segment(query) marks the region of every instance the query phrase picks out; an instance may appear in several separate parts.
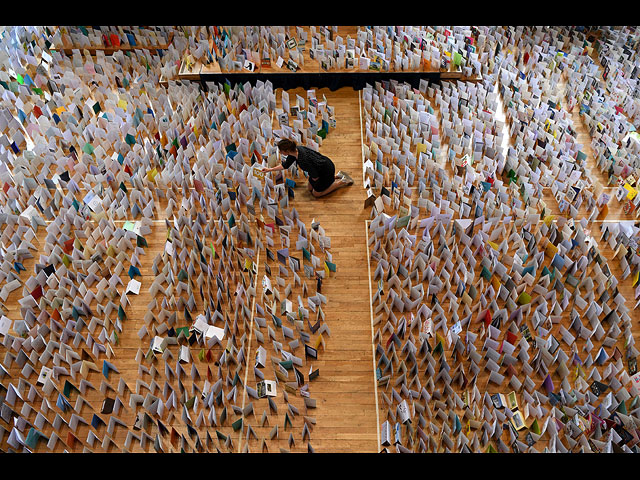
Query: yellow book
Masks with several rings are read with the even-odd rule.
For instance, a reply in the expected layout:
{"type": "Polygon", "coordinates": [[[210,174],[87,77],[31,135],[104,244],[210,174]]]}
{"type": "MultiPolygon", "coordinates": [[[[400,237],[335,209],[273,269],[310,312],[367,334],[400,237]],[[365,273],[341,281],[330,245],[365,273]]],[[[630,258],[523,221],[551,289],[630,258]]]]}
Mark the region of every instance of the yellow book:
{"type": "Polygon", "coordinates": [[[626,198],[630,200],[631,200],[636,196],[637,192],[632,186],[625,182],[624,187],[627,191],[627,193],[626,198]]]}
{"type": "Polygon", "coordinates": [[[557,253],[558,249],[553,243],[549,242],[547,242],[547,244],[545,248],[547,254],[551,257],[552,257],[557,253]]]}

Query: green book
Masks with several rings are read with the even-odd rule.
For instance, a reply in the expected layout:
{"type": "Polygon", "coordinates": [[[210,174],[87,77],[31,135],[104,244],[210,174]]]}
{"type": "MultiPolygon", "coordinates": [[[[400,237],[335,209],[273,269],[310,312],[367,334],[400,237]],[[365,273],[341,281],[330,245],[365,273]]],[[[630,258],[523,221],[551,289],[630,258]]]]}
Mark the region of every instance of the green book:
{"type": "Polygon", "coordinates": [[[517,303],[521,305],[523,305],[527,304],[531,302],[531,297],[528,293],[524,292],[522,292],[519,296],[517,300],[517,303]]]}
{"type": "Polygon", "coordinates": [[[279,362],[285,369],[290,370],[294,367],[293,366],[292,360],[287,360],[285,361],[279,362]]]}
{"type": "Polygon", "coordinates": [[[401,217],[397,220],[396,224],[396,228],[402,228],[407,226],[410,220],[410,215],[406,215],[406,216],[401,217]]]}
{"type": "Polygon", "coordinates": [[[94,149],[94,148],[91,144],[87,142],[82,148],[82,151],[90,155],[93,153],[94,149]]]}
{"type": "Polygon", "coordinates": [[[530,427],[530,430],[534,433],[538,435],[540,435],[540,433],[541,431],[536,418],[534,420],[530,427]]]}
{"type": "Polygon", "coordinates": [[[142,236],[138,235],[137,236],[137,246],[140,247],[147,247],[148,245],[147,241],[142,236]]]}
{"type": "Polygon", "coordinates": [[[491,278],[491,273],[484,265],[482,268],[481,275],[485,280],[489,281],[491,278]]]}
{"type": "Polygon", "coordinates": [[[185,326],[186,327],[180,327],[176,329],[176,336],[179,336],[182,332],[184,335],[184,336],[188,338],[189,334],[189,327],[185,326]]]}
{"type": "Polygon", "coordinates": [[[63,389],[63,394],[68,398],[70,398],[70,394],[72,390],[77,390],[75,386],[68,380],[66,380],[63,389]]]}
{"type": "Polygon", "coordinates": [[[243,426],[243,419],[241,418],[232,423],[232,426],[234,431],[236,431],[240,430],[243,426]]]}

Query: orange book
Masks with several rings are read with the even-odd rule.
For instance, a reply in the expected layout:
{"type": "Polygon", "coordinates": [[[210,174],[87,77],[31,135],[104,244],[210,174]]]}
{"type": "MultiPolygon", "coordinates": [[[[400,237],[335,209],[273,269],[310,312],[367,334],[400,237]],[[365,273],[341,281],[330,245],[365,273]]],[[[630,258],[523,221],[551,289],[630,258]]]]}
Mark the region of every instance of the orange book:
{"type": "Polygon", "coordinates": [[[597,219],[603,219],[607,217],[608,213],[608,206],[609,205],[605,204],[600,211],[599,215],[598,215],[597,219]]]}
{"type": "Polygon", "coordinates": [[[73,449],[77,440],[77,439],[70,430],[67,435],[67,439],[66,443],[68,447],[73,449]]]}

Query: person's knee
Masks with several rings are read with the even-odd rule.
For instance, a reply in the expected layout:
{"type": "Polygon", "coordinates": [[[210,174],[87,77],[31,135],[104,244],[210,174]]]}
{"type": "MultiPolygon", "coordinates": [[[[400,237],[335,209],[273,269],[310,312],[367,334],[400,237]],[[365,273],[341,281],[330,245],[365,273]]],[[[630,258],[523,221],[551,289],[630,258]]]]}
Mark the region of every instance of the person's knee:
{"type": "Polygon", "coordinates": [[[321,197],[322,195],[323,194],[312,189],[310,191],[313,196],[317,198],[321,197]]]}
{"type": "Polygon", "coordinates": [[[313,185],[312,187],[311,183],[307,183],[307,187],[308,191],[312,192],[313,190],[313,185]]]}

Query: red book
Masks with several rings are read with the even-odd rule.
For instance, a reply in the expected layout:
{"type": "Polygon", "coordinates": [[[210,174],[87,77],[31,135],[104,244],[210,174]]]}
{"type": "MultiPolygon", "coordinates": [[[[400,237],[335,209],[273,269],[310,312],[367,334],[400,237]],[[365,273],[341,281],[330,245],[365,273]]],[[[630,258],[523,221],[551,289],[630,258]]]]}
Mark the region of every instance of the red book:
{"type": "Polygon", "coordinates": [[[110,38],[112,46],[117,47],[121,46],[120,45],[120,40],[118,36],[116,34],[112,33],[110,36],[110,38]]]}
{"type": "Polygon", "coordinates": [[[32,296],[36,302],[41,298],[43,294],[42,287],[41,285],[38,285],[31,293],[32,296]]]}
{"type": "Polygon", "coordinates": [[[74,240],[75,239],[71,238],[64,242],[64,246],[63,250],[68,254],[72,253],[74,240]]]}
{"type": "Polygon", "coordinates": [[[484,320],[485,326],[487,326],[491,323],[492,319],[492,316],[490,310],[487,310],[486,314],[485,312],[485,316],[484,320]]]}
{"type": "Polygon", "coordinates": [[[510,364],[510,365],[507,366],[506,370],[505,374],[506,373],[505,377],[510,378],[515,375],[517,376],[517,371],[514,366],[510,364]]]}
{"type": "Polygon", "coordinates": [[[34,106],[33,109],[33,111],[36,116],[36,118],[38,118],[43,115],[42,111],[41,110],[38,106],[34,106]]]}

